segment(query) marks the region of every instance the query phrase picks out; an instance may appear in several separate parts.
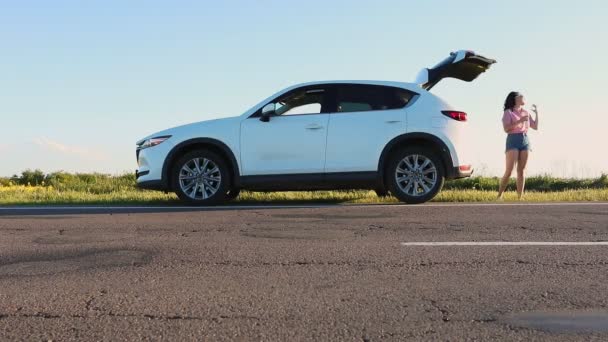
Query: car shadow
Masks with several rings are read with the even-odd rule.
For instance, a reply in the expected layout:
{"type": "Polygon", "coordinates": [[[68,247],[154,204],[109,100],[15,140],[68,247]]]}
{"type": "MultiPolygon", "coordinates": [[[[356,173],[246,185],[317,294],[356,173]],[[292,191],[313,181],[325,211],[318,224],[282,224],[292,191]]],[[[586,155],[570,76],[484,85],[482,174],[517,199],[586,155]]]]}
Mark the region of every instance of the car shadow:
{"type": "MultiPolygon", "coordinates": [[[[30,203],[20,205],[0,206],[0,218],[11,219],[17,219],[21,217],[44,216],[84,215],[115,214],[178,213],[218,211],[269,210],[277,210],[289,208],[294,209],[333,207],[345,206],[351,204],[346,201],[334,200],[319,201],[319,200],[282,200],[278,201],[237,201],[215,206],[185,206],[183,203],[175,201],[168,202],[107,204],[94,204],[78,205],[73,203],[45,205],[34,205],[30,203]]],[[[359,205],[375,205],[380,204],[387,205],[399,203],[378,203],[376,204],[356,204],[359,205]]]]}

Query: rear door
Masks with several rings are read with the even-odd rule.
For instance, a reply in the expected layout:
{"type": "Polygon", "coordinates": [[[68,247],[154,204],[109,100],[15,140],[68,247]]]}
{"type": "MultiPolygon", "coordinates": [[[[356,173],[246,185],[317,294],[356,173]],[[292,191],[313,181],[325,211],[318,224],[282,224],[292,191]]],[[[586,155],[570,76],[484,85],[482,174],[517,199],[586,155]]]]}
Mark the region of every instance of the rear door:
{"type": "Polygon", "coordinates": [[[377,171],[380,154],[387,143],[395,137],[406,132],[406,114],[404,108],[416,94],[407,90],[395,87],[360,84],[345,84],[336,86],[336,110],[330,114],[325,173],[377,171]]]}
{"type": "Polygon", "coordinates": [[[429,90],[444,78],[456,78],[467,82],[471,82],[484,72],[489,69],[492,64],[496,63],[496,61],[479,55],[472,51],[462,50],[456,52],[452,52],[450,56],[431,68],[425,68],[420,71],[416,79],[416,83],[420,85],[423,89],[429,90]]]}

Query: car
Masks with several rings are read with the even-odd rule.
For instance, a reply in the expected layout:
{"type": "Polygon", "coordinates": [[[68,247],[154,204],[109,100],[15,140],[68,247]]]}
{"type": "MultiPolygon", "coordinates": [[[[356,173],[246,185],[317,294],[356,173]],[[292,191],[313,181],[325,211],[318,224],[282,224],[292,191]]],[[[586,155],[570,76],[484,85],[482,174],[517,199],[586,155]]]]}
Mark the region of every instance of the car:
{"type": "Polygon", "coordinates": [[[455,109],[429,90],[444,78],[453,78],[471,82],[497,62],[464,49],[453,53],[433,67],[422,69],[414,83],[379,81],[323,81],[295,85],[270,96],[239,116],[198,122],[161,131],[138,141],[136,151],[138,166],[136,175],[137,187],[175,193],[184,203],[196,205],[215,205],[237,197],[241,190],[262,191],[283,191],[361,189],[375,190],[380,196],[391,194],[403,202],[413,204],[429,201],[442,189],[445,180],[469,177],[473,171],[466,113],[455,109]]]}

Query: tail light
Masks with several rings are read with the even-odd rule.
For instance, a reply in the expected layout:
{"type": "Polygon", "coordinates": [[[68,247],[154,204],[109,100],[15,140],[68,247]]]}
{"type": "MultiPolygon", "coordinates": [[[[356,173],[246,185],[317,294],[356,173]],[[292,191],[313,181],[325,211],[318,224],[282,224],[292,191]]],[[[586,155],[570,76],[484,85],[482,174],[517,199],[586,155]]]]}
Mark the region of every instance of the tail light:
{"type": "Polygon", "coordinates": [[[442,111],[443,114],[457,121],[467,121],[467,115],[465,112],[455,111],[442,111]]]}

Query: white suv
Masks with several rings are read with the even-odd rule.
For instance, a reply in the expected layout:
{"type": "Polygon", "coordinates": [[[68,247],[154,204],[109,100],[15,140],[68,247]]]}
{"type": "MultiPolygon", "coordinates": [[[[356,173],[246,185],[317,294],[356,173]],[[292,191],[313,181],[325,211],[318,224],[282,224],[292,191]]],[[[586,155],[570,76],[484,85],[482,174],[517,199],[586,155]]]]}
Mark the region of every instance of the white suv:
{"type": "Polygon", "coordinates": [[[457,51],[431,69],[422,69],[415,83],[372,81],[333,81],[306,83],[285,89],[258,104],[240,116],[200,122],[173,128],[153,134],[137,142],[137,159],[139,168],[136,172],[137,184],[142,188],[174,192],[185,202],[202,205],[217,204],[236,197],[241,189],[263,191],[353,189],[374,189],[380,196],[390,193],[405,203],[422,203],[431,199],[441,190],[444,180],[471,176],[473,170],[470,164],[466,113],[455,110],[429,91],[439,80],[449,77],[471,82],[496,62],[469,51],[457,51]]]}

